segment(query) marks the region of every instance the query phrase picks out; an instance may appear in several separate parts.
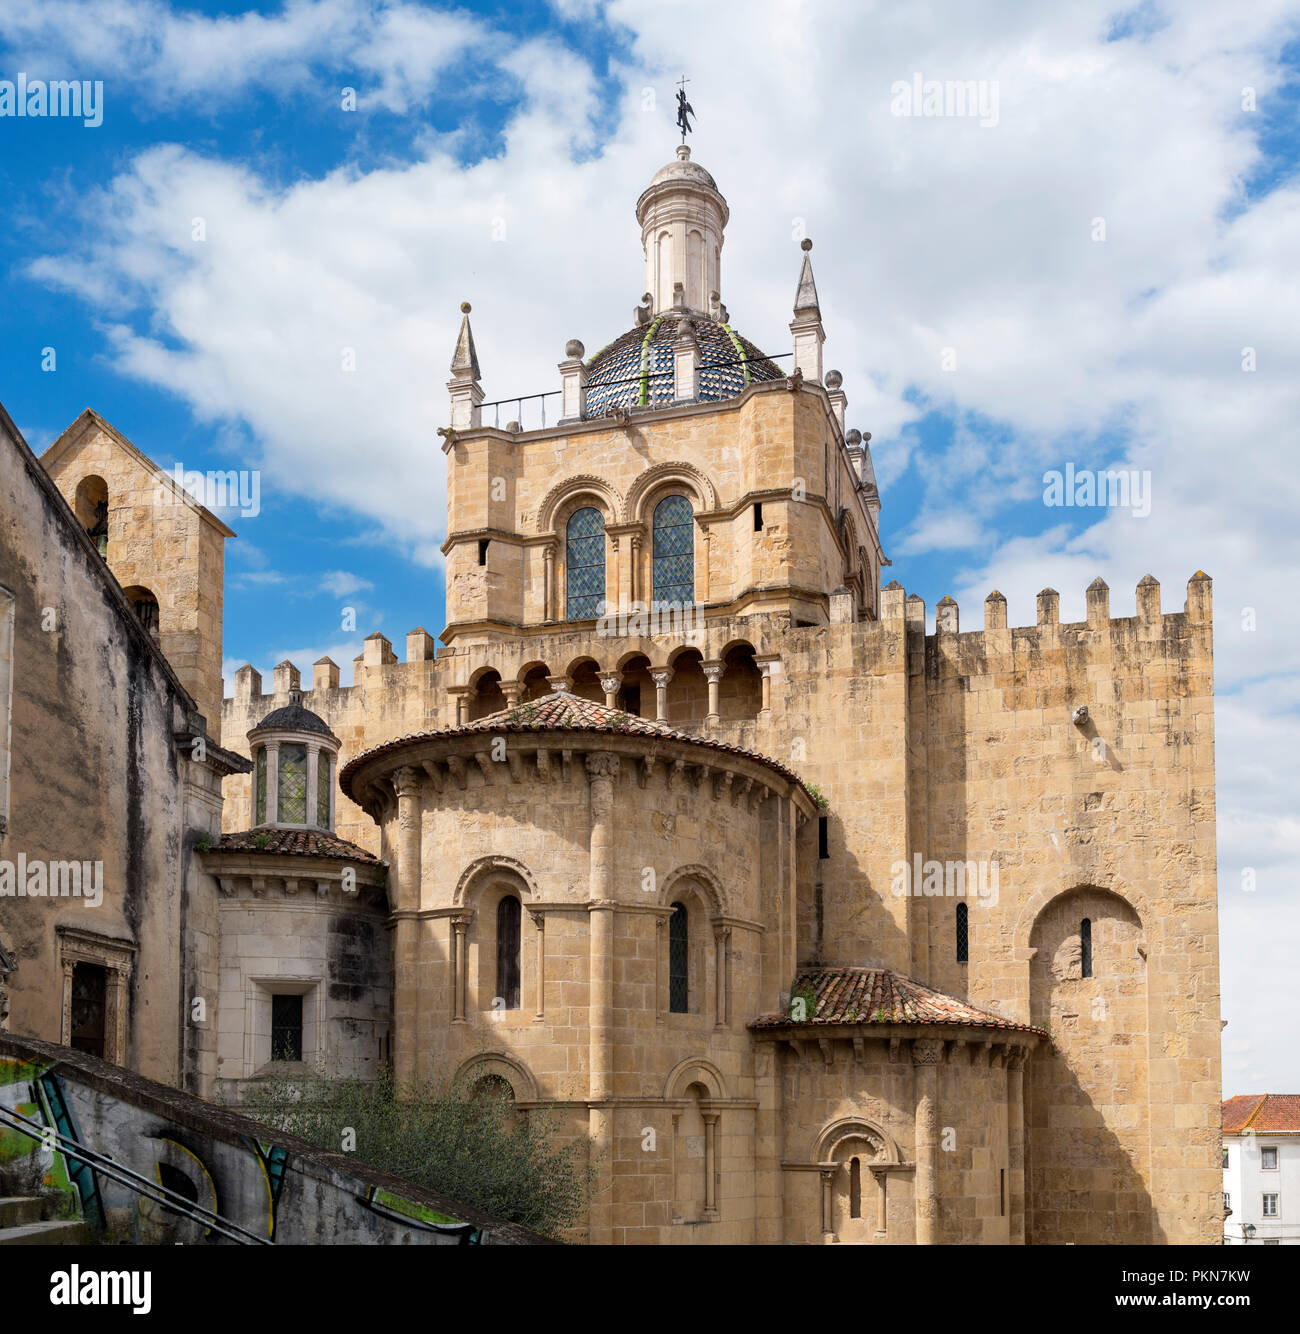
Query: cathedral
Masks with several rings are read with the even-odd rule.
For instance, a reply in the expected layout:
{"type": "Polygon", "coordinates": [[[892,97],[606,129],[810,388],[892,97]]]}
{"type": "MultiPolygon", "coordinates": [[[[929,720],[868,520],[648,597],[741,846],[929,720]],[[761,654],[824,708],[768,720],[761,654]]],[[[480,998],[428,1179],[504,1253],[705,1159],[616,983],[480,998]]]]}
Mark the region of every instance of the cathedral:
{"type": "Polygon", "coordinates": [[[467,303],[451,359],[447,417],[436,435],[447,465],[446,627],[408,633],[402,659],[382,633],[367,637],[347,687],[331,659],[315,662],[309,690],[286,661],[267,690],[250,665],[221,699],[224,522],[183,494],[160,496],[160,470],[96,412],[86,411],[37,462],[4,417],[6,521],[0,563],[0,691],[8,702],[0,856],[46,845],[75,821],[105,860],[103,901],[0,898],[0,980],[13,1030],[77,1046],[205,1096],[233,1098],[277,1066],[491,1086],[590,1146],[590,1205],[571,1239],[596,1245],[1215,1243],[1222,1233],[1211,581],[1197,571],[1169,612],[1153,576],[1137,585],[1135,615],[1114,617],[1101,579],[1087,587],[1085,621],[1062,623],[1055,589],[1038,594],[1035,625],[1009,626],[1006,598],[989,593],[980,630],[963,630],[951,597],[933,609],[885,575],[869,434],[850,427],[843,377],[829,366],[809,240],[801,243],[788,348],[763,350],[736,329],[721,296],[727,199],[684,144],[636,200],[645,274],[632,325],[591,355],[576,337],[565,346],[545,425],[529,430],[486,402],[467,303]],[[56,573],[75,624],[62,639],[33,629],[56,573]],[[60,684],[25,702],[22,684],[47,669],[60,684]],[[69,775],[52,801],[43,769],[69,775]]]}

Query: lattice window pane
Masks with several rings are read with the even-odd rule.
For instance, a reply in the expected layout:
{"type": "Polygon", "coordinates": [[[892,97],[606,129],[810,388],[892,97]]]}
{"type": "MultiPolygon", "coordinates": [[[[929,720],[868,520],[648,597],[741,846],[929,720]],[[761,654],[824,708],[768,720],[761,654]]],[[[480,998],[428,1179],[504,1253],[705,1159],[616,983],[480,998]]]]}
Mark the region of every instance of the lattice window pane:
{"type": "Polygon", "coordinates": [[[968,905],[960,902],[956,907],[956,961],[962,963],[968,962],[969,950],[969,934],[968,905]]]}
{"type": "Polygon", "coordinates": [[[255,787],[255,801],[254,824],[260,825],[266,822],[267,794],[267,754],[265,746],[258,749],[256,764],[255,787]]]}
{"type": "Polygon", "coordinates": [[[321,828],[326,829],[330,828],[331,784],[331,757],[322,751],[318,757],[318,782],[316,823],[321,828]]]}
{"type": "Polygon", "coordinates": [[[305,744],[281,744],[279,751],[278,790],[278,822],[290,824],[306,824],[307,751],[305,744]]]}
{"type": "Polygon", "coordinates": [[[571,515],[566,528],[566,617],[570,620],[595,618],[605,614],[606,552],[604,518],[594,507],[584,507],[571,515]]]}
{"type": "Polygon", "coordinates": [[[694,520],[690,501],[686,496],[674,495],[664,499],[655,508],[652,525],[652,602],[688,606],[694,603],[694,520]]]}

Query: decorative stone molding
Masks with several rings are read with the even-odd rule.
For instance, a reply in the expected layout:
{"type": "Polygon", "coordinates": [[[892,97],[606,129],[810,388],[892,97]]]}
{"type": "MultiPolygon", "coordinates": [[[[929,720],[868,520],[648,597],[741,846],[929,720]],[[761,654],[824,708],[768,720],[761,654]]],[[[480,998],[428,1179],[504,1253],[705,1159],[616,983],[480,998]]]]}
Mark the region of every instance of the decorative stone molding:
{"type": "Polygon", "coordinates": [[[693,464],[678,461],[658,464],[641,473],[629,489],[623,510],[624,522],[647,522],[646,499],[662,487],[678,482],[694,494],[699,509],[711,511],[718,507],[717,493],[710,478],[693,464]]]}
{"type": "Polygon", "coordinates": [[[912,1061],[914,1065],[936,1065],[942,1061],[944,1048],[944,1044],[942,1040],[928,1039],[913,1039],[912,1044],[912,1061]]]}
{"type": "Polygon", "coordinates": [[[469,864],[462,872],[453,891],[452,902],[458,906],[468,903],[469,892],[479,881],[489,878],[494,874],[505,873],[517,879],[520,883],[519,887],[524,895],[535,902],[540,896],[536,881],[528,867],[523,862],[505,855],[491,854],[479,858],[469,864]]]}

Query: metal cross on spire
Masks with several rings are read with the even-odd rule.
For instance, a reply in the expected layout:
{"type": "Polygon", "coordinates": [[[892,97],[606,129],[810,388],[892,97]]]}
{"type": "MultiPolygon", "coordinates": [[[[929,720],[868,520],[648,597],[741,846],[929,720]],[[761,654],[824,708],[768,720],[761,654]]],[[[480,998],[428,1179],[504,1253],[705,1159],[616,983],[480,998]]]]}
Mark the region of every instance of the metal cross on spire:
{"type": "Polygon", "coordinates": [[[685,144],[687,132],[693,132],[693,127],[689,118],[695,114],[694,109],[686,99],[685,85],[688,81],[684,76],[679,81],[679,86],[677,96],[677,123],[682,133],[682,143],[685,144]]]}

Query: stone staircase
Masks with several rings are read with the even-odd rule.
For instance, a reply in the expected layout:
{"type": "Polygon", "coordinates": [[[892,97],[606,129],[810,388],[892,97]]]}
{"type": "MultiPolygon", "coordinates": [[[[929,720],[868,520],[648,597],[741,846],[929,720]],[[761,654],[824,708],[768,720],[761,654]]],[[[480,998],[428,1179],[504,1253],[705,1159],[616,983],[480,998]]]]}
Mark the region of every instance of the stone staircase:
{"type": "Polygon", "coordinates": [[[90,1230],[83,1221],[75,1219],[49,1219],[47,1202],[36,1196],[0,1196],[0,1245],[82,1245],[91,1243],[90,1230]]]}

